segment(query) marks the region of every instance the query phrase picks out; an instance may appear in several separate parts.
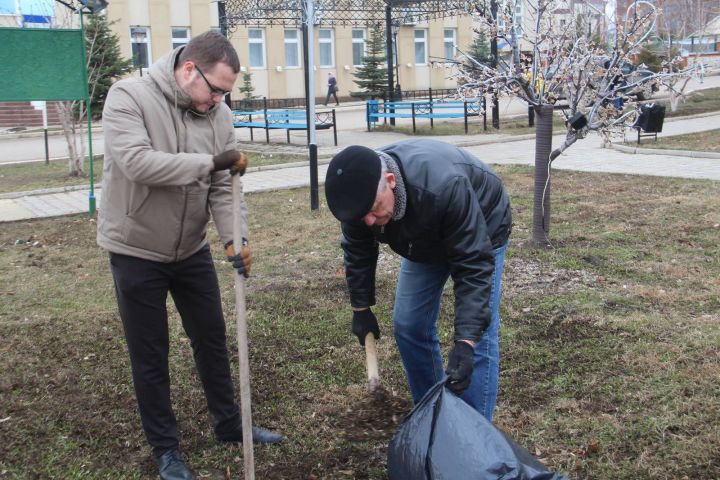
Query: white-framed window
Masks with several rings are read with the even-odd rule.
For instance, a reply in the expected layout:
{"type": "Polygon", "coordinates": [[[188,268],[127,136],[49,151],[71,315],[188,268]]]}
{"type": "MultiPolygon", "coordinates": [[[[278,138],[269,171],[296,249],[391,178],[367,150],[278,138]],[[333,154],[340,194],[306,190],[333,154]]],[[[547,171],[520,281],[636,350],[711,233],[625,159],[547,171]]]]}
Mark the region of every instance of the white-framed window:
{"type": "Polygon", "coordinates": [[[187,44],[190,39],[190,28],[186,27],[171,27],[172,48],[174,49],[187,44]]]}
{"type": "Polygon", "coordinates": [[[334,31],[331,29],[319,29],[318,35],[319,47],[319,59],[320,67],[334,67],[334,31]]]}
{"type": "Polygon", "coordinates": [[[130,28],[130,34],[132,50],[132,57],[134,68],[148,68],[152,64],[151,51],[151,46],[150,27],[145,27],[135,26],[130,28]]]}
{"type": "Polygon", "coordinates": [[[366,54],[366,29],[352,29],[352,60],[354,66],[358,66],[362,65],[362,59],[366,54]]]}
{"type": "Polygon", "coordinates": [[[266,68],[265,57],[266,59],[265,48],[265,29],[248,29],[249,59],[249,64],[251,68],[262,69],[266,68]]]}
{"type": "Polygon", "coordinates": [[[457,33],[456,29],[451,28],[449,29],[444,29],[444,59],[450,60],[454,58],[456,53],[457,37],[457,33]]]}
{"type": "MultiPolygon", "coordinates": [[[[523,32],[522,22],[523,24],[523,4],[522,0],[506,0],[505,2],[501,2],[499,8],[504,12],[508,11],[512,12],[512,23],[513,23],[516,35],[522,36],[523,32]]],[[[499,31],[506,32],[507,27],[505,20],[505,15],[499,11],[497,22],[499,31]]]]}
{"type": "Polygon", "coordinates": [[[425,65],[428,63],[427,42],[427,29],[414,29],[415,55],[415,65],[425,65]]]}
{"type": "Polygon", "coordinates": [[[300,68],[300,44],[299,42],[300,34],[298,29],[284,29],[284,36],[285,60],[285,66],[289,68],[300,68]]]}

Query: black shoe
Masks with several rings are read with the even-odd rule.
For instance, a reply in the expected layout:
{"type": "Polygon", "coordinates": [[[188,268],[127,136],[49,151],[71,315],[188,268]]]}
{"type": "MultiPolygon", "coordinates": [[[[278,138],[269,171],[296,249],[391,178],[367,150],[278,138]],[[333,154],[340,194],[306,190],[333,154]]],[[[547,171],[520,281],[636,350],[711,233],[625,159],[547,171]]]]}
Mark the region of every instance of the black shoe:
{"type": "MultiPolygon", "coordinates": [[[[283,435],[258,427],[252,427],[252,436],[254,444],[273,444],[278,443],[283,439],[283,435]]],[[[229,432],[223,433],[216,433],[216,439],[220,442],[225,442],[242,443],[243,439],[242,427],[241,427],[229,432]]]]}
{"type": "Polygon", "coordinates": [[[191,480],[195,478],[184,462],[180,452],[177,448],[168,450],[164,453],[156,458],[156,460],[161,480],[191,480]]]}

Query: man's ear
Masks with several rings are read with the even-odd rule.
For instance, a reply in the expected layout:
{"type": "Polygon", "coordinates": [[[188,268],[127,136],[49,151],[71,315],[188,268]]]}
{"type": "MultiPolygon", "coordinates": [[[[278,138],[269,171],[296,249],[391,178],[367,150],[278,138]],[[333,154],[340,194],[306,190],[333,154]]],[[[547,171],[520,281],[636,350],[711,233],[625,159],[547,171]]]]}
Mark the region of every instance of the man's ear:
{"type": "Polygon", "coordinates": [[[195,64],[192,60],[187,60],[181,65],[180,69],[183,76],[186,80],[192,75],[193,71],[195,68],[195,64]]]}
{"type": "Polygon", "coordinates": [[[386,172],[386,175],[387,185],[393,190],[396,184],[396,178],[393,172],[386,172]]]}

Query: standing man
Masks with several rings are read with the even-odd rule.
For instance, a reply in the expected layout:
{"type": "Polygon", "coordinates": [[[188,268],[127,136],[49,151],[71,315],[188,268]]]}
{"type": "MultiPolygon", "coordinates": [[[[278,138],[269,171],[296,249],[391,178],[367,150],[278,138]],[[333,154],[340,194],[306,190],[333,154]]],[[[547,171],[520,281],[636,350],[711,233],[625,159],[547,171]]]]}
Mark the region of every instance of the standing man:
{"type": "Polygon", "coordinates": [[[505,254],[511,229],[511,211],[508,196],[499,177],[492,169],[467,152],[452,145],[432,140],[408,140],[374,150],[360,146],[347,147],[333,158],[327,171],[325,188],[328,207],[341,224],[345,269],[353,312],[352,329],[362,346],[368,332],[380,337],[377,320],[370,307],[375,305],[375,273],[380,243],[386,243],[402,257],[393,313],[394,334],[405,369],[413,399],[416,404],[433,385],[444,378],[437,327],[442,291],[449,277],[453,278],[455,301],[454,344],[450,352],[447,367],[447,386],[488,419],[492,420],[498,390],[499,356],[498,336],[501,283],[505,254]]]}
{"type": "MultiPolygon", "coordinates": [[[[206,32],[155,62],[145,77],[122,80],[111,88],[104,106],[105,158],[97,243],[108,251],[118,304],[130,356],[134,386],[143,428],[155,455],[161,480],[194,478],[180,455],[177,423],[171,407],[168,362],[168,322],[166,303],[168,291],[172,296],[191,344],[196,365],[203,386],[216,439],[221,442],[241,442],[243,428],[234,395],[218,281],[207,239],[207,226],[211,212],[232,266],[247,276],[252,260],[250,248],[243,244],[236,256],[232,243],[232,205],[231,174],[244,174],[248,158],[237,150],[231,113],[222,100],[233,87],[240,68],[238,56],[229,41],[219,33],[206,32]]],[[[282,439],[280,435],[252,426],[255,443],[276,443],[282,439]]]]}
{"type": "Polygon", "coordinates": [[[339,101],[337,95],[337,82],[336,78],[332,72],[328,72],[328,78],[327,87],[328,87],[326,99],[323,105],[327,106],[328,102],[332,94],[336,102],[336,105],[339,105],[339,101]]]}

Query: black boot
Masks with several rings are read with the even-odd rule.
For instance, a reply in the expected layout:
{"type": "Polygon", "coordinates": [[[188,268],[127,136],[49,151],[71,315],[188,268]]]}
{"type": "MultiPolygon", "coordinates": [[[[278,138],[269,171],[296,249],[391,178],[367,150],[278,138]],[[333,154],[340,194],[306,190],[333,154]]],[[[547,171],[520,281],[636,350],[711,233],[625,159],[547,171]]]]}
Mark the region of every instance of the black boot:
{"type": "Polygon", "coordinates": [[[159,473],[161,480],[191,480],[195,478],[192,473],[188,468],[182,458],[180,451],[177,448],[168,450],[164,453],[156,458],[159,473]]]}
{"type": "MultiPolygon", "coordinates": [[[[254,444],[274,444],[279,442],[284,439],[282,435],[259,427],[252,427],[252,436],[254,444]]],[[[242,443],[243,437],[242,427],[240,427],[230,431],[221,433],[216,431],[216,439],[220,442],[225,442],[242,443]]]]}

